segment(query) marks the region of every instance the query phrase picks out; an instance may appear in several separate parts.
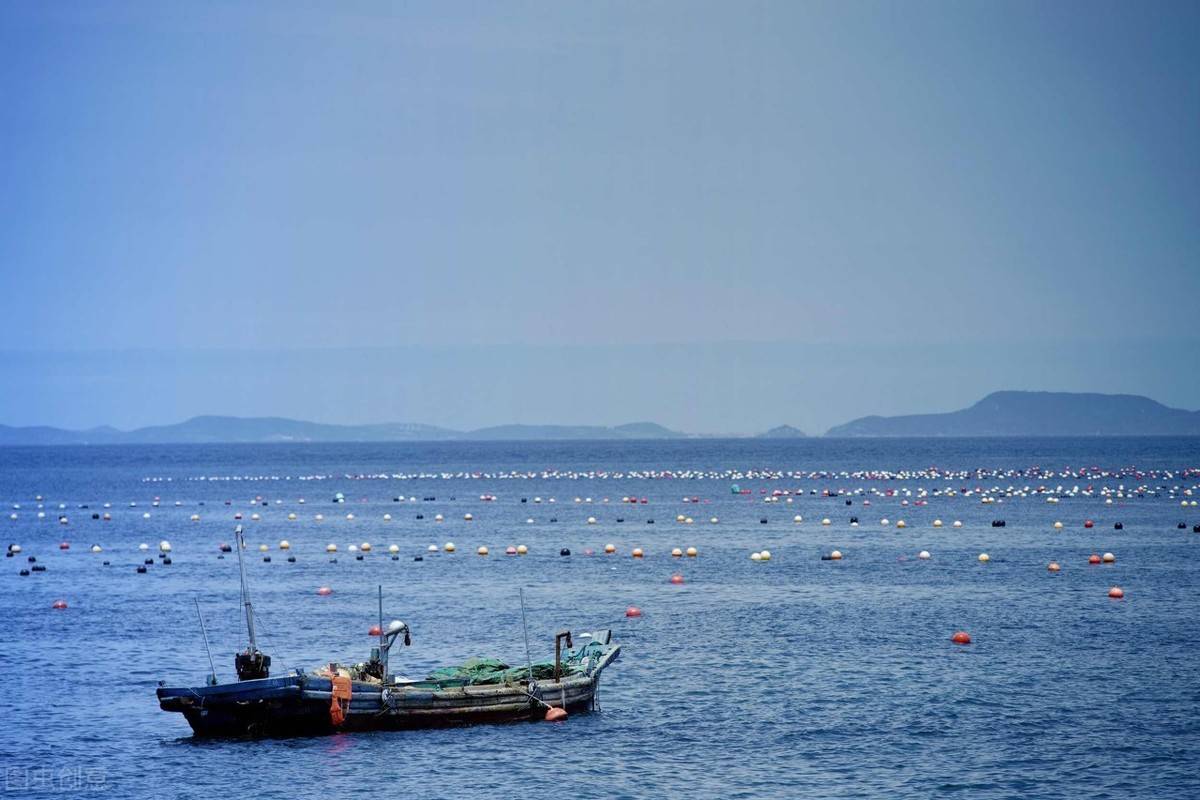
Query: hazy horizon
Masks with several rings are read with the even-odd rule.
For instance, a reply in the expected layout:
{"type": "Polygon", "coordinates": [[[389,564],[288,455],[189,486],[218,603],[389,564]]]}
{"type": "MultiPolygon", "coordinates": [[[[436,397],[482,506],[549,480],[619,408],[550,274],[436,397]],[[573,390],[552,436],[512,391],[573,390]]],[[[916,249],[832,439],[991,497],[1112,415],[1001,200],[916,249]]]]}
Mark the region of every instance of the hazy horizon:
{"type": "Polygon", "coordinates": [[[1174,342],[1069,343],[1039,346],[1028,342],[989,348],[948,344],[886,347],[805,345],[783,342],[553,347],[364,348],[279,351],[151,351],[0,354],[4,374],[24,391],[0,395],[0,425],[48,425],[77,429],[109,424],[122,429],[178,422],[196,415],[277,416],[336,424],[411,422],[465,430],[504,424],[614,425],[647,420],[689,433],[753,434],[786,423],[813,435],[860,416],[950,411],[969,406],[990,392],[1004,389],[1142,394],[1170,406],[1194,410],[1188,399],[1200,393],[1200,377],[1187,368],[1196,344],[1183,340],[1174,342]],[[525,383],[545,375],[558,376],[530,394],[525,383]],[[1150,349],[1159,354],[1156,360],[1138,358],[1150,349]],[[958,379],[940,384],[948,370],[958,379]]]}
{"type": "Polygon", "coordinates": [[[956,410],[997,389],[1129,392],[1187,409],[1200,408],[1195,301],[1200,292],[1200,5],[1092,3],[507,3],[501,5],[13,2],[0,13],[0,149],[0,424],[134,427],[175,422],[197,414],[276,415],[326,422],[419,422],[461,429],[508,423],[616,424],[646,419],[688,432],[751,433],[790,423],[813,435],[860,415],[956,410]]]}

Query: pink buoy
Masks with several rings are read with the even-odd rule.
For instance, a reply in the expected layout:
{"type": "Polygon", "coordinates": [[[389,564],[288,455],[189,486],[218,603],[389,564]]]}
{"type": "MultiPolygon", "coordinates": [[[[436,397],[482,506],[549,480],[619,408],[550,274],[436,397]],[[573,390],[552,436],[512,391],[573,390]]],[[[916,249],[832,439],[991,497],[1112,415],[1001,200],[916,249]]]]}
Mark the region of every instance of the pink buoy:
{"type": "Polygon", "coordinates": [[[642,616],[642,611],[638,607],[634,606],[630,606],[626,609],[625,616],[628,618],[636,618],[642,616]]]}
{"type": "Polygon", "coordinates": [[[544,720],[548,722],[558,722],[567,721],[568,715],[564,708],[552,707],[547,709],[544,720]]]}
{"type": "Polygon", "coordinates": [[[322,596],[326,596],[330,595],[334,592],[330,587],[322,586],[316,590],[317,595],[322,596]]]}
{"type": "Polygon", "coordinates": [[[64,610],[68,608],[66,600],[55,600],[51,607],[56,610],[64,610]]]}

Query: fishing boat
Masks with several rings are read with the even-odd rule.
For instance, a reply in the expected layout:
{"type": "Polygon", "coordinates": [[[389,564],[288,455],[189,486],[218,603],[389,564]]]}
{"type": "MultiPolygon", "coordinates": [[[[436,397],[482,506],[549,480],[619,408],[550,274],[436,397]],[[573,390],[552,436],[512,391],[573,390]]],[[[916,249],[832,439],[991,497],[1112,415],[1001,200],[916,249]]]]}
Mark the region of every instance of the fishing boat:
{"type": "MultiPolygon", "coordinates": [[[[526,633],[526,665],[513,667],[493,659],[472,659],[461,665],[437,670],[422,679],[403,678],[389,672],[389,654],[396,641],[411,645],[411,633],[405,622],[394,620],[384,627],[382,587],[379,592],[379,639],[366,662],[345,666],[333,662],[311,673],[298,670],[274,677],[270,675],[271,657],[258,650],[253,613],[242,558],[244,544],[240,525],[235,531],[248,639],[247,649],[235,655],[236,682],[218,683],[209,649],[210,674],[205,686],[169,687],[160,681],[156,694],[162,710],[182,713],[198,737],[323,735],[343,731],[389,730],[561,718],[571,712],[595,709],[600,674],[621,652],[608,629],[574,635],[564,630],[556,635],[553,661],[532,662],[526,633]]],[[[208,650],[207,636],[201,616],[201,629],[208,650]]]]}

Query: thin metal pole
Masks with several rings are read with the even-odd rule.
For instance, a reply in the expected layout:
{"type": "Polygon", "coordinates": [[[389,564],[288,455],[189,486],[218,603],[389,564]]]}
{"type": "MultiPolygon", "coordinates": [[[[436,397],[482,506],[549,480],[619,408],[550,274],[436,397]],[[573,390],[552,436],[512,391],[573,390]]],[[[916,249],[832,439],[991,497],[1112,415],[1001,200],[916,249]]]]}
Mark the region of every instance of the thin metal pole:
{"type": "Polygon", "coordinates": [[[235,533],[237,540],[237,547],[241,585],[242,600],[244,605],[249,639],[250,653],[258,652],[253,619],[253,612],[245,575],[243,555],[244,543],[242,526],[238,525],[235,529],[235,533]]]}
{"type": "Polygon", "coordinates": [[[198,602],[198,598],[194,597],[195,606],[199,621],[206,650],[210,664],[210,672],[213,684],[216,685],[215,665],[212,657],[204,621],[200,609],[198,602]]]}
{"type": "Polygon", "coordinates": [[[383,627],[383,610],[382,585],[378,585],[378,609],[379,647],[383,664],[383,682],[387,681],[389,655],[385,646],[385,633],[383,627]]]}
{"type": "Polygon", "coordinates": [[[525,606],[523,596],[523,587],[519,589],[524,638],[527,660],[528,675],[530,682],[533,682],[532,668],[526,617],[525,606]]]}

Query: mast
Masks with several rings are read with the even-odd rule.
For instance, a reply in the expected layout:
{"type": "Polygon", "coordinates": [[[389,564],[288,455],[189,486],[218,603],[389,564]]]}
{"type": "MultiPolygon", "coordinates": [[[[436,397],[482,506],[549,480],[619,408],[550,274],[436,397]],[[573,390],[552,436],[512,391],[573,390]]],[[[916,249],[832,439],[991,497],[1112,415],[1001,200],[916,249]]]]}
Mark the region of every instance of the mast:
{"type": "Polygon", "coordinates": [[[386,682],[388,671],[388,662],[389,648],[385,644],[386,635],[383,626],[383,607],[382,584],[378,585],[378,613],[379,647],[382,659],[383,671],[382,681],[386,682]]]}
{"type": "Polygon", "coordinates": [[[249,641],[248,653],[258,653],[253,617],[253,611],[245,574],[243,554],[244,545],[242,525],[238,525],[235,529],[241,586],[241,596],[246,618],[249,641]]]}

